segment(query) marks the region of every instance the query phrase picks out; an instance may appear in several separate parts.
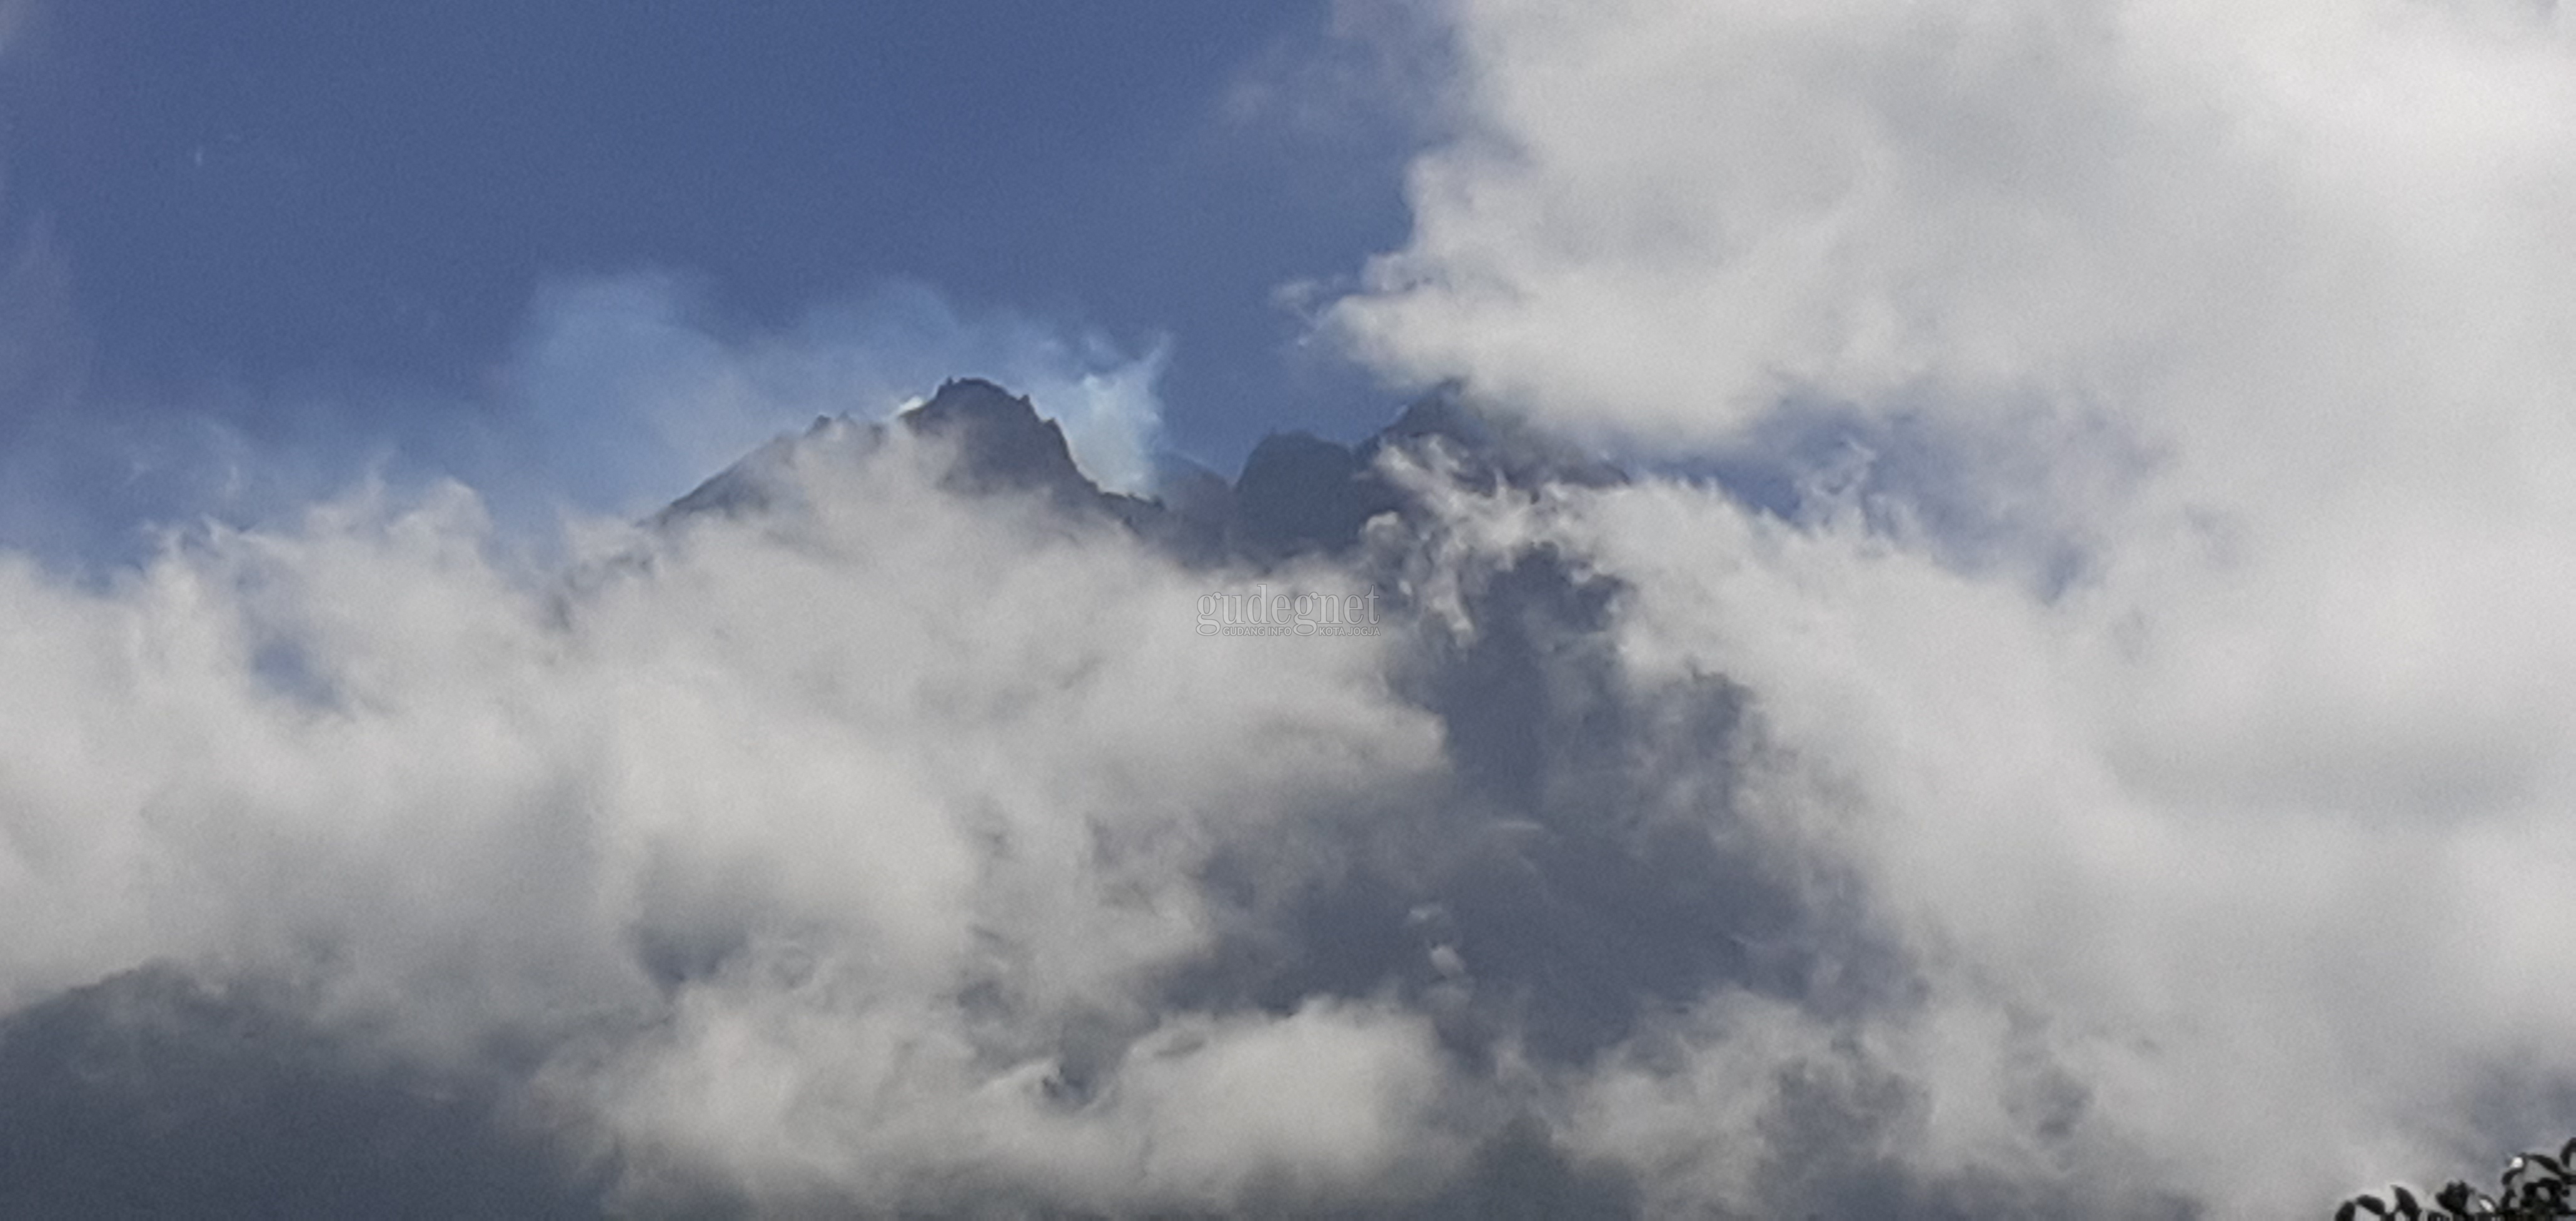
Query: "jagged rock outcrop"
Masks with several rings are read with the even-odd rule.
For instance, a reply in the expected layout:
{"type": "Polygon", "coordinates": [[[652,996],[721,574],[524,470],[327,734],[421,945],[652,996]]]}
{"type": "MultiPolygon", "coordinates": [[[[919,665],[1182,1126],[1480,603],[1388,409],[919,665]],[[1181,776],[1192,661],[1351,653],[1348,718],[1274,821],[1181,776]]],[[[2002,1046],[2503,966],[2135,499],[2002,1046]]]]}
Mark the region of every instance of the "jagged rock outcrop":
{"type": "MultiPolygon", "coordinates": [[[[1391,448],[1482,489],[1560,484],[1599,486],[1625,481],[1619,469],[1509,417],[1477,409],[1455,387],[1443,387],[1410,404],[1390,426],[1354,447],[1301,432],[1271,434],[1255,447],[1235,481],[1183,460],[1165,460],[1158,495],[1149,499],[1105,491],[1080,471],[1059,424],[1041,416],[1030,400],[982,378],[948,380],[928,401],[895,417],[894,424],[952,447],[955,455],[943,482],[950,490],[969,495],[1035,495],[1068,514],[1103,513],[1189,563],[1243,562],[1264,565],[1312,554],[1341,554],[1356,546],[1371,518],[1410,510],[1409,496],[1381,470],[1380,460],[1391,448]]],[[[680,498],[654,519],[665,525],[700,514],[757,511],[773,508],[791,464],[846,448],[854,457],[881,442],[885,426],[841,417],[822,417],[803,434],[775,439],[680,498]]]]}

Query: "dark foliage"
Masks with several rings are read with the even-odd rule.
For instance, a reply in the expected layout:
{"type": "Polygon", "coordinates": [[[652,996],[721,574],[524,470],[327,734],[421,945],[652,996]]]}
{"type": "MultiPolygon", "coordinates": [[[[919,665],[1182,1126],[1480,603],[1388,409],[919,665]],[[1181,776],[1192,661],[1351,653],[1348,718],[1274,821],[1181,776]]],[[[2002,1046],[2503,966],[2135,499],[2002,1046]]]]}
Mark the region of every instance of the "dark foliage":
{"type": "Polygon", "coordinates": [[[2536,1221],[2543,1219],[2576,1217],[2576,1151],[2576,1139],[2570,1139],[2555,1156],[2537,1151],[2512,1158],[2501,1174],[2498,1190],[2492,1195],[2478,1191],[2463,1181],[2453,1181],[2432,1196],[2433,1206],[2428,1210],[2407,1187],[2392,1186],[2385,1197],[2368,1193],[2343,1202],[2335,1213],[2336,1221],[2352,1221],[2363,1216],[2424,1221],[2536,1221]]]}

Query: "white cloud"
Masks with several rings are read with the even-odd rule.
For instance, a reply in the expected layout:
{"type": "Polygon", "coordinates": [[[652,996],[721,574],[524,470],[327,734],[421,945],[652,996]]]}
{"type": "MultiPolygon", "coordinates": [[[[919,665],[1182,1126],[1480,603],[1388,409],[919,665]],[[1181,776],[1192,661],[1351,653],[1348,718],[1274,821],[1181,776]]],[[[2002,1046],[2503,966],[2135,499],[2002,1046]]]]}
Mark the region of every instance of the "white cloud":
{"type": "MultiPolygon", "coordinates": [[[[2086,1126],[2231,1216],[2294,1213],[2371,1174],[2423,1173],[2556,1133],[2477,1131],[2469,1118],[2519,1073],[2564,1083],[2576,1064],[2546,1033],[2571,1004],[2565,875],[2576,646],[2570,324],[2576,308],[2576,50],[2559,18],[2507,4],[1624,3],[1581,9],[1473,0],[1456,6],[1464,127],[1414,166],[1415,233],[1334,316],[1359,353],[1400,377],[1454,377],[1548,421],[1684,453],[1740,447],[1800,399],[1948,439],[1949,479],[1996,489],[2033,538],[2074,540],[2083,562],[2069,585],[1959,566],[1897,486],[1861,475],[1792,526],[1708,494],[1651,483],[1593,498],[1568,527],[1575,549],[1635,585],[1621,639],[1639,674],[1724,673],[1750,686],[1773,762],[1747,795],[1768,821],[1858,873],[1926,976],[1926,1009],[1877,1028],[1892,1068],[1933,1089],[1936,1114],[1908,1156],[1934,1166],[1992,1104],[1956,1015],[1999,1008],[2042,1024],[2046,1054],[2089,1091],[2086,1126]],[[2027,477],[2091,467],[2117,479],[2027,477]]],[[[1744,1124],[1677,1106],[1651,1141],[1615,1105],[1598,1117],[1603,1149],[1740,1140],[1744,1124]]],[[[1601,1087],[1655,1093],[1735,1070],[1699,1065],[1668,1084],[1601,1087]]],[[[1719,1033],[1703,1055],[1749,1054],[1719,1033]]]]}
{"type": "Polygon", "coordinates": [[[588,1122],[764,1192],[889,1204],[950,1190],[964,1173],[999,1198],[1082,1199],[1102,1208],[1215,1207],[1287,1183],[1300,1199],[1364,1189],[1408,1150],[1445,1073],[1417,1017],[1328,1000],[1279,1016],[1168,1011],[1162,977],[1217,935],[1197,874],[1214,851],[1261,852],[1275,821],[1437,768],[1437,730],[1386,692],[1378,642],[1202,639],[1193,616],[1203,582],[1112,525],[1068,529],[1031,504],[960,501],[936,490],[928,450],[900,432],[870,454],[817,446],[791,467],[805,510],[760,519],[697,518],[661,535],[595,522],[579,579],[565,583],[496,560],[478,501],[453,485],[416,503],[368,492],[320,506],[290,531],[200,531],[105,589],[73,588],[16,559],[0,569],[0,668],[12,693],[0,713],[0,1004],[13,1006],[162,957],[206,971],[298,980],[321,1015],[429,1058],[473,1057],[499,1037],[549,1049],[544,1094],[588,1122]],[[1042,1087],[1088,1031],[1116,1056],[1085,1066],[1090,1103],[1042,1087]]]}

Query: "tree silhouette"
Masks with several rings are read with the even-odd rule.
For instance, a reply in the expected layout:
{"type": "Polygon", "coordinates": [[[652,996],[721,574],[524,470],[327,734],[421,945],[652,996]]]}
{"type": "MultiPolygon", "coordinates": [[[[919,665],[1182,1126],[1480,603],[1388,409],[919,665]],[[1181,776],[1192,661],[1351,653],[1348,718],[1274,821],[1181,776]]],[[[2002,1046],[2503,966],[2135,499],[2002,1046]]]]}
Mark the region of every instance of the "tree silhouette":
{"type": "Polygon", "coordinates": [[[2514,1157],[2504,1168],[2495,1194],[2480,1193],[2463,1181],[2453,1181],[2433,1195],[2434,1208],[2427,1210],[2407,1188],[2392,1184],[2385,1198],[2376,1194],[2359,1195],[2342,1203],[2335,1213],[2335,1221],[2354,1221],[2363,1216],[2421,1221],[2534,1221],[2576,1216],[2576,1139],[2570,1139],[2555,1156],[2534,1151],[2514,1157]]]}

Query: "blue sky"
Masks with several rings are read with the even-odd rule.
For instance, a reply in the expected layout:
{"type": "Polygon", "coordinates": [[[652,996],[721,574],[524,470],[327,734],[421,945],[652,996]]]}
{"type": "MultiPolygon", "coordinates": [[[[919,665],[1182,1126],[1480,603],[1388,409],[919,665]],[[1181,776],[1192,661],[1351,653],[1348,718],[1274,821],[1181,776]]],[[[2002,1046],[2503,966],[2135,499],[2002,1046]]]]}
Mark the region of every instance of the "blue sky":
{"type": "MultiPolygon", "coordinates": [[[[1001,311],[1139,353],[1166,339],[1164,443],[1228,470],[1265,430],[1292,427],[1356,436],[1386,419],[1394,400],[1337,357],[1300,342],[1304,323],[1276,299],[1282,283],[1350,276],[1368,254],[1403,242],[1402,164],[1412,142],[1399,115],[1317,96],[1276,101],[1338,53],[1327,5],[487,3],[381,6],[270,0],[197,7],[111,0],[37,9],[18,33],[11,73],[5,209],[11,249],[43,270],[12,288],[50,355],[17,372],[0,444],[87,455],[51,462],[50,471],[129,460],[140,436],[196,428],[309,456],[332,443],[436,455],[490,403],[489,384],[530,328],[532,304],[548,286],[650,271],[688,285],[692,313],[718,332],[770,333],[833,301],[922,288],[966,314],[1001,311]]],[[[176,493],[127,497],[113,517],[188,509],[176,493]]],[[[6,534],[40,543],[49,529],[22,503],[6,534]]],[[[62,498],[22,490],[13,499],[60,517],[62,498]]]]}

